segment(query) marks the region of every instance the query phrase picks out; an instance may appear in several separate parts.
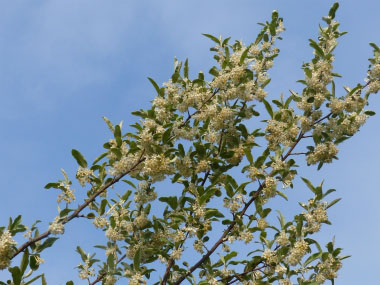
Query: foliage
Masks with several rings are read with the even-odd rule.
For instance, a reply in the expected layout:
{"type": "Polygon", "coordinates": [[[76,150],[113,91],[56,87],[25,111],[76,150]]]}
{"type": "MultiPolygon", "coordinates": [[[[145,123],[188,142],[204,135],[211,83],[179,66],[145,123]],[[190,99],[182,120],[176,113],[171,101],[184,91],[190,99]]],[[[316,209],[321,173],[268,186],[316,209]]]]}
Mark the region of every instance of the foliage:
{"type": "Polygon", "coordinates": [[[114,137],[104,144],[105,152],[90,165],[78,150],[73,150],[72,154],[79,166],[76,177],[81,186],[88,188],[87,197],[77,208],[70,208],[75,198],[71,180],[63,169],[64,180],[47,184],[45,188],[59,190],[57,202],[65,205],[46,232],[40,233],[36,223],[29,228],[21,223],[21,216],[10,218],[8,227],[0,227],[0,269],[9,269],[12,279],[3,284],[30,284],[38,280],[46,285],[45,274],[34,275],[43,261],[41,256],[65,231],[65,224],[76,218],[82,217],[91,221],[108,239],[107,244],[94,246],[105,251],[105,261],[101,261],[77,246],[82,263],[77,266],[79,277],[91,284],[114,284],[117,280],[128,279],[130,284],[230,284],[238,282],[242,284],[320,284],[335,279],[345,257],[332,241],[323,249],[313,237],[324,224],[330,224],[326,211],[340,200],[327,201],[326,197],[333,192],[302,178],[312,197],[307,203],[299,202],[303,211],[287,221],[279,210],[274,211],[266,204],[269,200],[281,197],[287,200],[285,188],[293,187],[293,181],[298,174],[297,161],[304,156],[308,165],[318,165],[318,169],[338,158],[338,144],[353,136],[374,112],[365,109],[369,95],[380,91],[380,49],[372,42],[375,57],[371,58],[366,82],[351,88],[345,87],[346,93],[338,98],[334,81],[340,75],[333,72],[334,53],[338,38],[344,35],[334,17],[339,4],[334,4],[319,31],[318,40],[309,40],[315,56],[311,61],[302,65],[306,78],[298,81],[305,86],[300,94],[291,90],[288,97],[269,101],[265,89],[270,82],[268,73],[280,51],[274,46],[284,28],[282,19],[275,10],[269,22],[261,23],[262,29],[254,42],[248,45],[238,41],[231,44],[229,38],[224,39],[204,34],[216,44],[212,49],[217,64],[210,69],[211,80],[207,80],[202,72],[194,79],[189,79],[189,63],[175,60],[173,76],[161,88],[153,79],[149,78],[157,94],[149,110],[140,110],[132,113],[141,119],[131,126],[136,132],[122,132],[122,124],[114,125],[103,117],[114,137]],[[156,191],[157,183],[169,178],[179,192],[174,196],[166,196],[165,191],[156,191]],[[117,183],[124,183],[129,190],[113,199],[110,194],[117,183]],[[14,236],[25,231],[26,242],[17,248],[14,236]],[[11,267],[11,260],[22,253],[20,265],[11,267]],[[244,181],[234,178],[237,169],[246,175],[244,181]],[[304,152],[295,152],[301,141],[306,145],[304,152]],[[165,204],[163,212],[157,214],[151,210],[165,204]],[[272,223],[270,217],[276,212],[278,223],[272,223]],[[259,114],[260,104],[268,114],[259,114]]]}

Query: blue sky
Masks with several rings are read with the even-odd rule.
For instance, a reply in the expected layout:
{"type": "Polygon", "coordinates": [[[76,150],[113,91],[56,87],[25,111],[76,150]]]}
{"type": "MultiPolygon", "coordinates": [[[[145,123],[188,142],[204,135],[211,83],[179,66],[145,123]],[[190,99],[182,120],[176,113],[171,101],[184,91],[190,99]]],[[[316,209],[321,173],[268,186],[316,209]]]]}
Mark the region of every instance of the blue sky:
{"type": "MultiPolygon", "coordinates": [[[[260,29],[255,23],[267,20],[274,9],[278,10],[287,28],[279,45],[281,52],[271,73],[272,82],[267,89],[274,98],[283,92],[287,95],[289,89],[300,90],[301,86],[295,82],[303,77],[300,65],[311,58],[312,51],[308,44],[308,38],[316,38],[318,25],[334,1],[304,1],[202,0],[186,1],[103,1],[93,0],[37,1],[0,1],[0,132],[3,138],[0,142],[0,154],[2,161],[0,168],[1,194],[0,225],[7,225],[8,217],[22,214],[24,223],[29,225],[38,219],[48,222],[56,217],[56,192],[43,189],[46,183],[61,179],[60,168],[64,168],[72,178],[78,166],[70,153],[73,148],[78,149],[91,161],[101,153],[103,144],[111,136],[101,117],[106,116],[116,123],[123,120],[127,126],[137,120],[129,114],[140,108],[147,108],[155,93],[146,77],[152,77],[159,83],[165,82],[171,76],[174,56],[180,59],[189,58],[191,75],[201,70],[207,72],[213,64],[212,55],[208,50],[212,44],[202,33],[221,35],[249,43],[260,29]]],[[[337,244],[345,249],[345,253],[352,254],[352,258],[346,260],[336,284],[373,284],[377,281],[378,261],[376,254],[380,252],[379,199],[380,116],[371,118],[357,135],[340,146],[340,159],[319,172],[314,168],[307,169],[301,174],[317,184],[325,177],[325,186],[339,190],[333,198],[342,197],[342,201],[330,210],[330,216],[333,226],[324,228],[320,238],[328,240],[335,234],[337,244]]],[[[376,42],[380,45],[380,19],[378,15],[380,3],[374,0],[342,1],[336,18],[341,22],[341,30],[350,32],[342,38],[336,52],[336,71],[344,76],[337,82],[338,86],[354,86],[365,77],[372,50],[367,43],[376,42]]],[[[74,251],[77,244],[88,250],[102,238],[78,219],[67,226],[67,233],[57,242],[57,246],[45,251],[46,264],[40,268],[47,274],[48,284],[61,284],[71,279],[77,280],[77,273],[73,268],[81,261],[74,251]]],[[[291,198],[307,200],[304,187],[299,183],[299,189],[292,190],[291,198]]],[[[371,109],[380,113],[380,94],[371,96],[371,109]]],[[[8,272],[0,272],[0,280],[8,279],[8,272]]],[[[47,227],[44,222],[41,232],[47,227]]]]}

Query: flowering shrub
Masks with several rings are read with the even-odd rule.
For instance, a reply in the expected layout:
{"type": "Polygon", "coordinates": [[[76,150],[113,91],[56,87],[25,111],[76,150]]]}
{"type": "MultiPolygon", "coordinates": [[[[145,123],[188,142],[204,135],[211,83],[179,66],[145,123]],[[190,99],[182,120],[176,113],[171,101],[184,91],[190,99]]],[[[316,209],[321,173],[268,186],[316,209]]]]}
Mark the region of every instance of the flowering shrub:
{"type": "Polygon", "coordinates": [[[322,284],[327,280],[334,280],[342,264],[341,249],[329,242],[324,250],[312,236],[320,231],[323,224],[331,224],[326,211],[340,200],[327,201],[326,197],[335,190],[323,190],[323,185],[315,186],[306,178],[302,178],[312,195],[309,201],[300,204],[303,210],[288,221],[278,210],[278,223],[273,223],[269,216],[273,210],[267,206],[268,200],[280,197],[287,199],[285,188],[292,187],[298,172],[297,160],[304,158],[308,165],[318,164],[318,170],[338,157],[338,145],[355,134],[373,112],[364,109],[368,102],[369,95],[380,91],[380,49],[373,43],[374,53],[365,82],[352,88],[345,87],[346,94],[337,96],[334,79],[340,75],[333,72],[334,52],[338,40],[344,33],[339,31],[339,23],[334,20],[338,4],[334,4],[324,20],[325,26],[320,28],[318,40],[309,40],[314,52],[314,59],[302,65],[305,75],[302,93],[291,91],[288,97],[268,102],[265,87],[271,82],[268,73],[280,51],[275,45],[284,29],[282,18],[274,10],[271,20],[264,24],[255,41],[247,45],[239,41],[230,44],[230,38],[223,39],[206,34],[215,44],[212,49],[217,64],[210,69],[211,79],[207,81],[203,73],[190,80],[188,62],[175,61],[174,74],[161,88],[150,78],[157,94],[150,109],[133,112],[141,120],[132,125],[136,132],[122,133],[122,124],[114,125],[104,118],[114,137],[104,144],[105,152],[90,165],[78,150],[71,151],[79,166],[75,177],[81,186],[87,188],[87,198],[75,208],[69,208],[76,199],[70,179],[62,169],[64,180],[47,184],[46,188],[59,190],[57,202],[67,205],[41,235],[36,223],[29,228],[21,224],[21,217],[11,219],[8,228],[0,227],[0,269],[8,269],[13,278],[7,284],[30,284],[39,279],[46,285],[45,274],[33,275],[44,261],[41,257],[42,251],[52,246],[59,236],[65,234],[65,224],[78,217],[88,218],[104,234],[108,242],[97,247],[105,250],[105,262],[95,259],[95,255],[76,248],[83,262],[77,266],[79,278],[91,284],[111,284],[128,281],[130,285],[145,284],[280,284],[322,284]],[[179,191],[177,196],[165,196],[165,191],[155,191],[156,183],[169,178],[179,191]],[[116,183],[125,183],[131,189],[114,199],[109,197],[116,183]],[[245,181],[238,181],[231,175],[234,168],[245,174],[245,181]],[[14,237],[21,232],[25,232],[26,242],[18,247],[14,237]],[[152,208],[163,203],[167,206],[162,213],[152,213],[152,208]],[[21,265],[11,267],[12,259],[21,254],[21,265]],[[257,110],[261,103],[269,115],[261,115],[257,110]],[[246,122],[252,122],[261,127],[251,130],[246,122]],[[307,145],[303,153],[294,151],[307,145]]]}

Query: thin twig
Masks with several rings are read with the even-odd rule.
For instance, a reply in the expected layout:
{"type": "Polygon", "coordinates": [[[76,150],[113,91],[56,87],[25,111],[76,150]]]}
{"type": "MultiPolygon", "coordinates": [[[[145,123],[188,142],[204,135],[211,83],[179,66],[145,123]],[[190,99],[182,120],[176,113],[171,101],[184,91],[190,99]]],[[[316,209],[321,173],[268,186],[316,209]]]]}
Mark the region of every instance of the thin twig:
{"type": "Polygon", "coordinates": [[[308,153],[304,152],[300,152],[296,153],[292,153],[289,155],[305,155],[308,153]]]}

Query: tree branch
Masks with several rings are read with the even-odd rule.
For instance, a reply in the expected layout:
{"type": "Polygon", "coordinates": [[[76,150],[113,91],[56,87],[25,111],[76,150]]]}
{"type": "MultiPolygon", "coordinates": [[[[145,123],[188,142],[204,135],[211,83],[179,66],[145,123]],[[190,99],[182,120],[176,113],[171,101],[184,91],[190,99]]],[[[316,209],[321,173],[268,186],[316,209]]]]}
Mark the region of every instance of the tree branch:
{"type": "MultiPolygon", "coordinates": [[[[220,245],[226,241],[226,237],[233,229],[237,222],[236,218],[240,219],[246,212],[250,206],[257,198],[261,193],[262,189],[265,187],[265,183],[261,184],[250,200],[246,203],[243,209],[236,215],[234,220],[223,233],[222,235],[210,250],[195,264],[183,275],[173,284],[177,285],[181,284],[184,280],[205,262],[215,251],[220,245]]],[[[301,131],[298,136],[297,139],[289,150],[286,154],[282,159],[283,161],[287,159],[291,154],[294,149],[301,140],[302,140],[304,133],[301,131]]],[[[272,175],[273,170],[269,175],[272,175]]]]}
{"type": "MultiPolygon", "coordinates": [[[[87,200],[75,210],[73,214],[72,214],[63,221],[62,224],[66,224],[67,223],[73,219],[79,216],[80,212],[84,209],[91,203],[102,193],[117,182],[126,175],[133,171],[139,164],[145,160],[146,159],[142,157],[144,153],[144,151],[143,151],[139,159],[132,168],[121,174],[110,181],[103,186],[87,200]]],[[[11,259],[12,259],[32,244],[33,244],[47,237],[51,234],[50,231],[47,231],[21,245],[13,255],[11,259]]]]}

